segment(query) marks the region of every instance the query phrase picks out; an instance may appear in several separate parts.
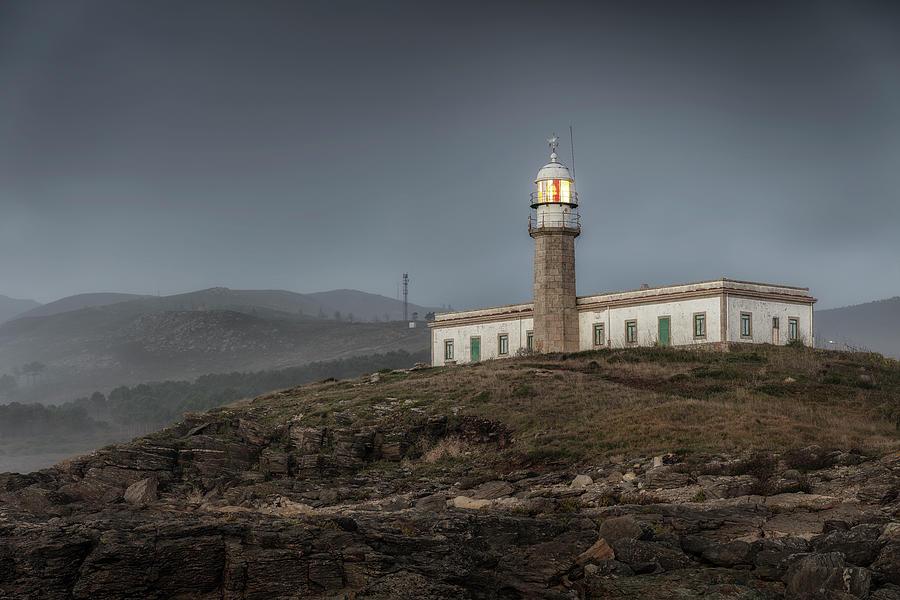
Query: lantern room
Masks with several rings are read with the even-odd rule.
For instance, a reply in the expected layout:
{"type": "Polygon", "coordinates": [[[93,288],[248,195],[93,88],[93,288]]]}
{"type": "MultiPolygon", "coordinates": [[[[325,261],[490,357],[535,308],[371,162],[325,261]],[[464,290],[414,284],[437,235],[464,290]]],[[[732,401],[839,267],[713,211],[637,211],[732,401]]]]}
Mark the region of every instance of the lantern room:
{"type": "Polygon", "coordinates": [[[551,149],[550,162],[542,167],[537,174],[535,181],[538,189],[531,194],[531,207],[536,209],[539,205],[554,204],[564,204],[573,207],[577,206],[577,194],[575,190],[574,180],[566,166],[558,161],[556,150],[558,139],[554,136],[548,140],[551,149]]]}

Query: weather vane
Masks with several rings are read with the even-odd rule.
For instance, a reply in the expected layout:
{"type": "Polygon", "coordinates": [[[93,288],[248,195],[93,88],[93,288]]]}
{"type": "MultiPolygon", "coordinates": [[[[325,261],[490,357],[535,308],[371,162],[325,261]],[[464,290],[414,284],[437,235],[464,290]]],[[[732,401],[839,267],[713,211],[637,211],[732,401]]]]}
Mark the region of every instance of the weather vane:
{"type": "Polygon", "coordinates": [[[559,144],[559,137],[554,133],[552,137],[548,138],[547,141],[550,147],[551,151],[551,152],[555,152],[559,144]]]}

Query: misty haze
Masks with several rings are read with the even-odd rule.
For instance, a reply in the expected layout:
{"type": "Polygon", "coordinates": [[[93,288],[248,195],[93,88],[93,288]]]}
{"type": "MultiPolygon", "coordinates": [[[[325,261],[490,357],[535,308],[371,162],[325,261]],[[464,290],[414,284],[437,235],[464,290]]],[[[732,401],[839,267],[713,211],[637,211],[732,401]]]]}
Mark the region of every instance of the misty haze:
{"type": "Polygon", "coordinates": [[[0,598],[720,598],[900,598],[900,362],[900,5],[888,1],[475,3],[218,1],[0,0],[0,598]]]}

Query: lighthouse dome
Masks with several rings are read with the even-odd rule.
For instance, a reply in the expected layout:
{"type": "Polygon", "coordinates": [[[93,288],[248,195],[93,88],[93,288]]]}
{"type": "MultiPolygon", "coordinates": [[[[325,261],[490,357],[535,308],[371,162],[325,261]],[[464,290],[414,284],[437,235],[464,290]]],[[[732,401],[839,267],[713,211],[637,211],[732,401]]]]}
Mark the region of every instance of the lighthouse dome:
{"type": "Polygon", "coordinates": [[[546,180],[564,180],[573,181],[573,179],[568,168],[563,164],[557,161],[555,157],[556,156],[555,151],[551,156],[551,162],[543,166],[538,172],[536,176],[535,182],[546,180]]]}

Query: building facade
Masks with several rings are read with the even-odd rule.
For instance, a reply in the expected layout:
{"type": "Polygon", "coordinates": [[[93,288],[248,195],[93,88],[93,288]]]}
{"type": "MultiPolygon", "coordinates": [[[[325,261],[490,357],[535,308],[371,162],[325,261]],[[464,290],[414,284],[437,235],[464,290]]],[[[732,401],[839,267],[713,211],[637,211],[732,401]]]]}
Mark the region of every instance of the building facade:
{"type": "Polygon", "coordinates": [[[723,279],[576,297],[574,241],[581,231],[575,183],[567,168],[557,161],[555,137],[550,139],[552,161],[540,169],[535,181],[537,189],[531,196],[532,213],[529,220],[529,233],[535,241],[534,302],[437,314],[430,324],[432,365],[438,366],[514,356],[524,350],[541,353],[639,346],[724,346],[731,341],[783,345],[795,340],[813,346],[814,302],[807,288],[723,279]]]}

